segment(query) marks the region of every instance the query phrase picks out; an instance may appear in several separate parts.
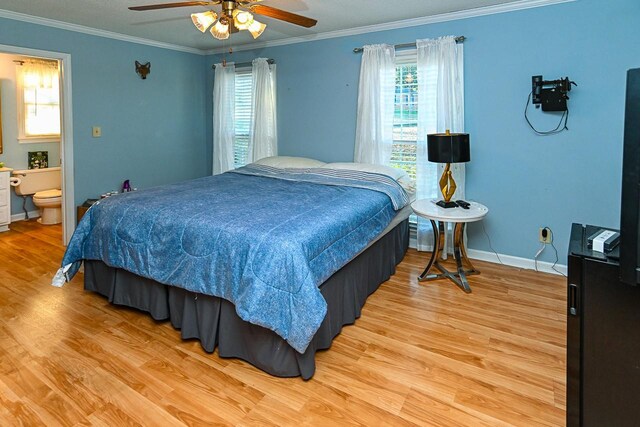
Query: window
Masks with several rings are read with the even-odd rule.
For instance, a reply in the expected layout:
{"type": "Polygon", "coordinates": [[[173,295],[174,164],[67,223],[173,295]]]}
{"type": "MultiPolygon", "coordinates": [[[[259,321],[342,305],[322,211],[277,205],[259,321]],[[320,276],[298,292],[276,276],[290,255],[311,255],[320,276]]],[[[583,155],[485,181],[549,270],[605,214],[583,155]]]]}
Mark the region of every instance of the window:
{"type": "Polygon", "coordinates": [[[251,121],[252,105],[252,72],[250,67],[246,69],[237,69],[235,75],[235,106],[234,129],[234,142],[233,146],[234,154],[234,167],[237,168],[245,165],[247,161],[251,121]]]}
{"type": "Polygon", "coordinates": [[[55,142],[60,141],[60,122],[59,77],[57,61],[34,60],[26,60],[18,69],[18,129],[20,142],[55,142]]]}
{"type": "Polygon", "coordinates": [[[391,166],[405,170],[412,179],[416,178],[417,133],[418,111],[418,77],[415,53],[411,55],[399,55],[396,59],[395,100],[393,131],[393,144],[391,160],[391,166]]]}

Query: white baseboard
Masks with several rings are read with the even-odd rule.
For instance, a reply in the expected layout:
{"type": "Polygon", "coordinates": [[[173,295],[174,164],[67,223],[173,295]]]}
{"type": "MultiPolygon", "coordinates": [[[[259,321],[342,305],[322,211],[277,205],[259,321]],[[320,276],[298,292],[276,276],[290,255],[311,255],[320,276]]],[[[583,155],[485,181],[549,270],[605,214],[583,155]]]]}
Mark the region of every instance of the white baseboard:
{"type": "MultiPolygon", "coordinates": [[[[501,254],[496,255],[495,253],[491,252],[471,249],[467,249],[467,254],[469,258],[493,263],[502,264],[513,267],[532,270],[536,270],[536,264],[534,260],[530,259],[501,254]]],[[[560,264],[552,265],[554,263],[538,261],[537,264],[537,271],[547,273],[558,275],[567,275],[567,266],[560,264]]],[[[416,241],[415,234],[410,234],[410,247],[416,249],[416,241]]]]}
{"type": "MultiPolygon", "coordinates": [[[[484,261],[495,263],[500,263],[501,260],[502,264],[514,267],[525,269],[535,270],[535,260],[524,258],[501,254],[498,254],[500,259],[499,261],[495,253],[491,252],[471,249],[467,249],[467,254],[469,258],[484,261]]],[[[555,264],[549,262],[537,261],[537,271],[559,275],[567,275],[567,265],[555,264]]]]}
{"type": "MultiPolygon", "coordinates": [[[[23,221],[25,218],[24,212],[20,212],[22,213],[15,214],[11,216],[11,222],[23,221]]],[[[29,211],[28,213],[29,219],[37,218],[40,217],[40,213],[39,209],[34,211],[29,211]]]]}

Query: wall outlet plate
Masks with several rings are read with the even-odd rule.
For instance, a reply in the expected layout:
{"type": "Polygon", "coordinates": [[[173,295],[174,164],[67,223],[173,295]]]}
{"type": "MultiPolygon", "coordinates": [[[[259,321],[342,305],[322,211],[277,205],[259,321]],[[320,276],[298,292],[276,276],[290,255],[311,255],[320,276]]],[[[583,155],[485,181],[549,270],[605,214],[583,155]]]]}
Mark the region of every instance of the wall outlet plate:
{"type": "Polygon", "coordinates": [[[92,136],[98,138],[96,137],[101,137],[101,127],[95,126],[93,127],[92,128],[92,136]]]}
{"type": "Polygon", "coordinates": [[[550,228],[548,227],[540,227],[539,232],[539,241],[542,243],[547,244],[551,244],[552,242],[552,233],[550,228]]]}

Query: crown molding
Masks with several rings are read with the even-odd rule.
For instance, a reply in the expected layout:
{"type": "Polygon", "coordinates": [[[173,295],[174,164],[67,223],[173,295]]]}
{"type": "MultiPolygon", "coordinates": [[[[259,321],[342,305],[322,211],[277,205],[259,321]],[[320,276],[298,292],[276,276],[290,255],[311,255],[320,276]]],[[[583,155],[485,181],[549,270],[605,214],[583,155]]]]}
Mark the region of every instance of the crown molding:
{"type": "MultiPolygon", "coordinates": [[[[482,7],[463,11],[446,13],[432,16],[422,17],[343,30],[333,31],[306,36],[289,38],[279,40],[253,43],[235,46],[233,51],[243,51],[301,43],[397,29],[445,22],[516,11],[573,2],[579,0],[522,0],[505,4],[482,7]]],[[[4,18],[76,32],[133,43],[166,49],[201,55],[207,55],[223,53],[227,49],[221,48],[206,50],[167,43],[84,26],[0,9],[0,18],[4,18]]]]}
{"type": "MultiPolygon", "coordinates": [[[[481,7],[463,11],[453,12],[386,23],[328,32],[311,35],[264,42],[260,42],[235,46],[234,51],[242,51],[266,48],[313,41],[370,33],[452,21],[517,11],[579,1],[577,0],[521,0],[504,4],[481,7]]],[[[225,48],[217,48],[204,51],[208,54],[219,54],[225,52],[225,48]]]]}
{"type": "Polygon", "coordinates": [[[138,44],[201,55],[205,55],[206,51],[199,49],[161,42],[99,29],[92,28],[80,25],[68,23],[50,19],[0,9],[0,18],[4,18],[14,20],[25,22],[76,32],[138,44]]]}

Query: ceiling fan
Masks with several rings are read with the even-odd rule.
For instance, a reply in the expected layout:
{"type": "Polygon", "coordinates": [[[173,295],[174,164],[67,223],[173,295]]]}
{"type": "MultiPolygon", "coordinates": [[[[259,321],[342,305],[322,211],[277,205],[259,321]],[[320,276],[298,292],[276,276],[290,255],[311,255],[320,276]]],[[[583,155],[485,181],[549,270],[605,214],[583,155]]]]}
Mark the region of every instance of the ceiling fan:
{"type": "Polygon", "coordinates": [[[209,1],[191,1],[150,5],[129,7],[132,11],[143,11],[172,8],[200,6],[208,7],[217,5],[221,5],[221,10],[219,14],[211,10],[200,13],[192,13],[191,18],[195,26],[203,33],[210,28],[210,32],[215,39],[224,40],[228,38],[230,34],[243,30],[249,31],[255,39],[261,35],[266,27],[264,23],[255,20],[253,14],[261,15],[308,28],[313,27],[318,21],[273,7],[257,4],[263,0],[211,0],[209,1]]]}

